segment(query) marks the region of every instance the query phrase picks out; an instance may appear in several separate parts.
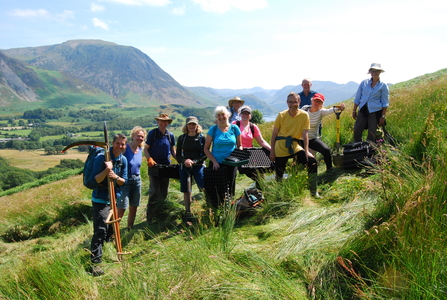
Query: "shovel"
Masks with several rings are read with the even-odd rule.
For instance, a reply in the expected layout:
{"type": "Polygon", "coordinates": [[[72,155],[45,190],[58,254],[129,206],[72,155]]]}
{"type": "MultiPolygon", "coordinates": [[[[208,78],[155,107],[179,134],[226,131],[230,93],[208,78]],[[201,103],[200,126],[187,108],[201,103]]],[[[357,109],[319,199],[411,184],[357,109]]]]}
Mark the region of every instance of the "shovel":
{"type": "Polygon", "coordinates": [[[342,111],[340,106],[334,106],[333,108],[334,112],[336,115],[336,152],[333,156],[333,162],[336,167],[342,167],[343,165],[343,154],[340,154],[340,115],[342,111]]]}

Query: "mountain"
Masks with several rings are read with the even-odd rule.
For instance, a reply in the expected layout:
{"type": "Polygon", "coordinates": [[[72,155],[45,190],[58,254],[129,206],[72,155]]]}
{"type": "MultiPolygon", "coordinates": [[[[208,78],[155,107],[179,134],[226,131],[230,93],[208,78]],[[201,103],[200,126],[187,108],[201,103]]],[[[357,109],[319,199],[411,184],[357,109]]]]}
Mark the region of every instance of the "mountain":
{"type": "MultiPolygon", "coordinates": [[[[312,81],[312,85],[311,89],[325,96],[325,106],[327,106],[352,98],[355,94],[358,88],[359,84],[351,81],[345,84],[340,84],[329,81],[312,81]]],[[[281,110],[287,109],[286,100],[287,96],[290,92],[294,92],[298,93],[302,91],[301,85],[290,85],[284,87],[275,94],[267,103],[276,109],[281,110]]]]}
{"type": "Polygon", "coordinates": [[[6,106],[11,103],[20,100],[28,102],[35,102],[40,101],[38,95],[32,90],[43,85],[43,83],[32,69],[27,67],[19,61],[8,57],[0,52],[0,106],[6,106]]]}
{"type": "Polygon", "coordinates": [[[115,99],[118,103],[126,105],[146,105],[180,103],[187,105],[202,105],[204,101],[182,86],[163,70],[148,56],[136,48],[98,40],[70,40],[61,44],[49,46],[10,49],[1,51],[8,56],[22,61],[28,65],[41,69],[56,71],[70,75],[106,93],[115,99]]]}

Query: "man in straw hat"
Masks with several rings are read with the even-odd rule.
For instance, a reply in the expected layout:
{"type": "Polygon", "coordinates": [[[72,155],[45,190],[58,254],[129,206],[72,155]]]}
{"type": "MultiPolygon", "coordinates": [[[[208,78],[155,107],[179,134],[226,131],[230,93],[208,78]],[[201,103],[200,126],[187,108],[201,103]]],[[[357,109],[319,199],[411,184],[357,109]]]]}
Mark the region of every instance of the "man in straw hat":
{"type": "Polygon", "coordinates": [[[228,101],[228,109],[230,113],[230,117],[229,122],[232,123],[233,121],[237,121],[241,120],[241,118],[239,114],[239,110],[242,105],[244,105],[245,101],[236,96],[228,101]]]}
{"type": "Polygon", "coordinates": [[[371,78],[363,80],[359,86],[354,101],[354,106],[352,116],[355,121],[354,130],[354,142],[362,142],[362,134],[365,128],[369,129],[367,138],[369,141],[376,142],[376,138],[375,135],[377,127],[385,124],[385,120],[387,108],[389,105],[389,90],[387,84],[380,80],[380,74],[384,71],[379,63],[372,63],[367,74],[371,74],[371,78]],[[357,107],[360,110],[357,112],[357,107]]]}
{"type": "Polygon", "coordinates": [[[149,169],[149,179],[150,183],[149,190],[149,199],[147,209],[147,221],[151,222],[155,215],[162,207],[167,198],[170,179],[153,175],[151,175],[151,169],[157,164],[170,165],[170,159],[171,155],[175,157],[176,153],[174,148],[175,144],[175,137],[167,128],[172,121],[167,114],[162,113],[157,117],[153,118],[158,122],[158,128],[154,128],[148,133],[145,144],[144,153],[145,157],[146,157],[149,169]]]}

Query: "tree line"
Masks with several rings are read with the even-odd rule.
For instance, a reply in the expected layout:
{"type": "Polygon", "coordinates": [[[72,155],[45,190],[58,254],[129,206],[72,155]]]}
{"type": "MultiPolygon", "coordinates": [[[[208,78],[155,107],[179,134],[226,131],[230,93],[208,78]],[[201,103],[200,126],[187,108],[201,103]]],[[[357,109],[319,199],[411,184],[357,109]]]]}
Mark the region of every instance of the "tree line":
{"type": "Polygon", "coordinates": [[[62,172],[71,169],[79,168],[83,167],[84,163],[81,159],[61,159],[60,163],[54,167],[48,169],[44,171],[32,171],[27,169],[23,169],[11,166],[10,165],[6,158],[0,156],[0,191],[6,190],[30,182],[37,180],[49,175],[62,172]]]}

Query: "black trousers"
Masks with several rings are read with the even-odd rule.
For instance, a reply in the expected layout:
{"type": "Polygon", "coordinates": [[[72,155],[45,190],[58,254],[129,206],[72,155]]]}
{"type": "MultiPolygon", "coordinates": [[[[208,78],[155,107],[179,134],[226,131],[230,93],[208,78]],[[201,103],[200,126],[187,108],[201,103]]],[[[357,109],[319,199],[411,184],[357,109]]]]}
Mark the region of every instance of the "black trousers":
{"type": "Polygon", "coordinates": [[[317,138],[316,138],[314,139],[309,140],[309,148],[318,152],[322,154],[326,165],[327,170],[332,168],[332,156],[329,148],[324,142],[317,138]]]}
{"type": "Polygon", "coordinates": [[[294,155],[292,155],[284,157],[276,157],[275,160],[275,164],[276,178],[277,180],[282,179],[285,171],[286,165],[289,159],[292,158],[296,161],[306,166],[308,170],[308,174],[315,173],[317,173],[317,162],[315,158],[311,157],[307,158],[304,150],[296,152],[294,155]]]}
{"type": "Polygon", "coordinates": [[[92,202],[93,216],[93,234],[91,242],[91,263],[101,263],[103,253],[102,249],[104,242],[109,240],[113,233],[113,227],[105,223],[106,220],[110,212],[110,205],[100,203],[92,202]]]}

